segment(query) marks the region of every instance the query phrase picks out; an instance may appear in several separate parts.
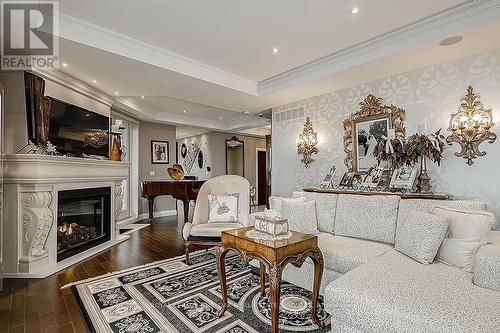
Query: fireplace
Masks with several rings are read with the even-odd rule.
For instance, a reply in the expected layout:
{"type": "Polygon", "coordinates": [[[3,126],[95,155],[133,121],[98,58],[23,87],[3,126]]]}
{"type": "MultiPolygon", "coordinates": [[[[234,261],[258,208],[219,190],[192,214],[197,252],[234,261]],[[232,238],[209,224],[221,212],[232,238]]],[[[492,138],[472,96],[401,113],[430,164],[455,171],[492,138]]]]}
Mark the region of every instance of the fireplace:
{"type": "Polygon", "coordinates": [[[95,246],[110,240],[111,232],[111,187],[94,188],[58,191],[58,198],[57,229],[57,261],[63,260],[95,246]]]}

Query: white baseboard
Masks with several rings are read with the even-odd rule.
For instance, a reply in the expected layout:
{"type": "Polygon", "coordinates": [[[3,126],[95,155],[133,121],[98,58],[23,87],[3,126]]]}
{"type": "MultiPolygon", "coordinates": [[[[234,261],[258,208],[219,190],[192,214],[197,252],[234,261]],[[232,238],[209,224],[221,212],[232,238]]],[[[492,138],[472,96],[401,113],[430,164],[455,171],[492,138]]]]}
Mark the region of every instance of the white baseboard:
{"type": "MultiPolygon", "coordinates": [[[[173,216],[177,215],[177,211],[175,210],[165,210],[167,211],[162,211],[154,212],[153,216],[154,218],[158,217],[173,216]]],[[[143,213],[138,215],[138,221],[139,221],[150,218],[149,217],[149,213],[143,213]]]]}

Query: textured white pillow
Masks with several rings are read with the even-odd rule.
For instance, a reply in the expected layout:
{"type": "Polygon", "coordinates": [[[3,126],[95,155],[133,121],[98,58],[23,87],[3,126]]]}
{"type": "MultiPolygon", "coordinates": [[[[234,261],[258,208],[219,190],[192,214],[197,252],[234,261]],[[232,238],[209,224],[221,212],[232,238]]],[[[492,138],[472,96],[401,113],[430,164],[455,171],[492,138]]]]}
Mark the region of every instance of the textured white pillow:
{"type": "Polygon", "coordinates": [[[448,225],[448,220],[444,217],[416,211],[410,211],[407,215],[406,219],[398,224],[397,229],[395,243],[395,249],[400,252],[423,264],[428,264],[432,263],[446,234],[448,225]]]}
{"type": "Polygon", "coordinates": [[[209,216],[208,223],[229,222],[238,222],[238,206],[239,194],[229,194],[217,195],[210,193],[208,194],[209,208],[209,216]]]}
{"type": "Polygon", "coordinates": [[[288,198],[282,197],[272,196],[270,197],[269,198],[269,205],[270,209],[274,210],[276,213],[278,217],[284,217],[283,212],[283,200],[295,200],[292,202],[302,202],[306,201],[306,198],[300,197],[302,198],[288,198]]]}
{"type": "Polygon", "coordinates": [[[320,233],[317,226],[316,211],[316,205],[315,201],[310,201],[298,200],[299,198],[295,199],[285,199],[282,201],[283,205],[283,217],[288,219],[289,226],[289,230],[311,234],[318,234],[320,233]]]}
{"type": "Polygon", "coordinates": [[[459,210],[438,206],[431,211],[433,215],[441,216],[447,218],[449,222],[448,231],[446,236],[437,254],[437,259],[442,262],[461,268],[466,271],[472,272],[473,268],[474,255],[481,245],[486,244],[487,235],[495,225],[495,217],[492,213],[485,211],[473,211],[459,210]]]}

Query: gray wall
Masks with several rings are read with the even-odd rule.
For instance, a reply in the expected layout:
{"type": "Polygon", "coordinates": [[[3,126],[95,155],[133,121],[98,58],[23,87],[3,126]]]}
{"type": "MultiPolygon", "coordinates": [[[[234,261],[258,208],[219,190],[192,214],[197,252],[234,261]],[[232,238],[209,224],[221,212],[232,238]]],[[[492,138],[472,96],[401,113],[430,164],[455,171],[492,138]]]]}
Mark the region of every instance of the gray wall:
{"type": "MultiPolygon", "coordinates": [[[[139,180],[162,180],[169,179],[167,172],[167,168],[171,166],[175,163],[176,143],[176,127],[172,125],[146,122],[139,122],[139,180]],[[151,164],[151,140],[169,141],[169,164],[151,164]],[[154,171],[155,175],[150,177],[150,171],[154,171]]],[[[176,210],[175,201],[171,196],[162,196],[155,199],[155,212],[161,211],[176,210]]],[[[140,196],[139,209],[139,214],[148,212],[147,200],[140,196]]]]}
{"type": "MultiPolygon", "coordinates": [[[[447,130],[451,113],[456,112],[469,84],[473,86],[480,96],[485,107],[492,109],[494,122],[498,124],[500,120],[500,49],[456,61],[434,65],[352,87],[347,89],[309,98],[273,108],[272,139],[272,191],[274,195],[290,195],[293,190],[311,186],[317,186],[333,164],[338,168],[337,180],[346,169],[344,164],[343,137],[344,131],[342,123],[351,114],[358,110],[360,102],[370,93],[383,99],[384,104],[393,104],[406,109],[406,120],[407,136],[416,133],[419,124],[427,124],[429,131],[435,131],[442,127],[444,135],[450,135],[447,130]],[[319,153],[315,156],[310,168],[305,168],[296,151],[296,141],[304,125],[305,117],[310,117],[314,128],[318,135],[319,153]],[[287,114],[286,111],[298,107],[305,107],[305,114],[287,114]]],[[[444,157],[440,168],[431,162],[428,166],[434,191],[448,193],[460,198],[479,198],[485,200],[500,221],[500,191],[498,187],[500,176],[500,138],[493,145],[486,142],[481,145],[481,149],[487,152],[486,156],[477,158],[472,166],[468,166],[463,158],[458,158],[452,154],[460,149],[457,144],[445,148],[444,157]]],[[[500,125],[496,125],[492,130],[500,137],[500,125]]]]}
{"type": "MultiPolygon", "coordinates": [[[[233,134],[218,132],[207,133],[187,138],[178,141],[179,147],[184,143],[188,144],[193,143],[198,145],[203,153],[204,157],[204,165],[202,169],[198,168],[197,163],[194,164],[192,169],[189,174],[198,176],[199,179],[208,179],[220,175],[226,174],[225,140],[232,138],[233,134]],[[210,166],[212,171],[208,172],[206,169],[206,166],[210,166]]],[[[265,149],[265,138],[261,138],[241,135],[236,135],[240,140],[244,141],[245,167],[245,176],[251,184],[255,186],[256,180],[256,149],[261,148],[265,149]]],[[[180,156],[180,148],[179,150],[179,163],[182,164],[184,159],[180,156]]]]}

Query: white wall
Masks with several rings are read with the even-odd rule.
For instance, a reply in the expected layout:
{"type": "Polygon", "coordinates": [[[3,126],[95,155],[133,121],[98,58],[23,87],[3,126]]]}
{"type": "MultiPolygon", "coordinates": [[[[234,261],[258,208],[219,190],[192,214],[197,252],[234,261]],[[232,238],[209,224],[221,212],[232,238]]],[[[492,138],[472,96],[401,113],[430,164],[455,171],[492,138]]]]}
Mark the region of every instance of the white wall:
{"type": "MultiPolygon", "coordinates": [[[[272,187],[273,195],[290,195],[292,191],[304,187],[317,186],[333,163],[338,168],[337,177],[346,171],[343,160],[345,156],[343,149],[343,120],[358,110],[358,104],[371,93],[384,99],[384,104],[394,104],[406,109],[406,126],[408,135],[415,133],[419,124],[427,124],[429,131],[443,128],[443,132],[448,135],[447,129],[450,115],[457,110],[461,99],[466,93],[467,86],[471,84],[482,99],[484,106],[493,109],[494,122],[500,123],[500,49],[448,63],[439,64],[370,82],[346,89],[317,96],[273,108],[272,147],[272,187]],[[296,141],[307,116],[311,118],[314,129],[318,132],[319,151],[310,167],[306,170],[296,151],[296,141]],[[305,114],[295,119],[277,119],[277,113],[300,106],[305,107],[305,114]]],[[[486,201],[500,223],[500,124],[492,128],[499,137],[494,144],[484,143],[480,147],[487,152],[486,156],[477,158],[472,166],[468,166],[463,158],[454,157],[453,153],[459,150],[456,144],[445,149],[443,164],[439,168],[431,162],[429,166],[434,191],[448,193],[461,198],[480,198],[486,201]]]]}

